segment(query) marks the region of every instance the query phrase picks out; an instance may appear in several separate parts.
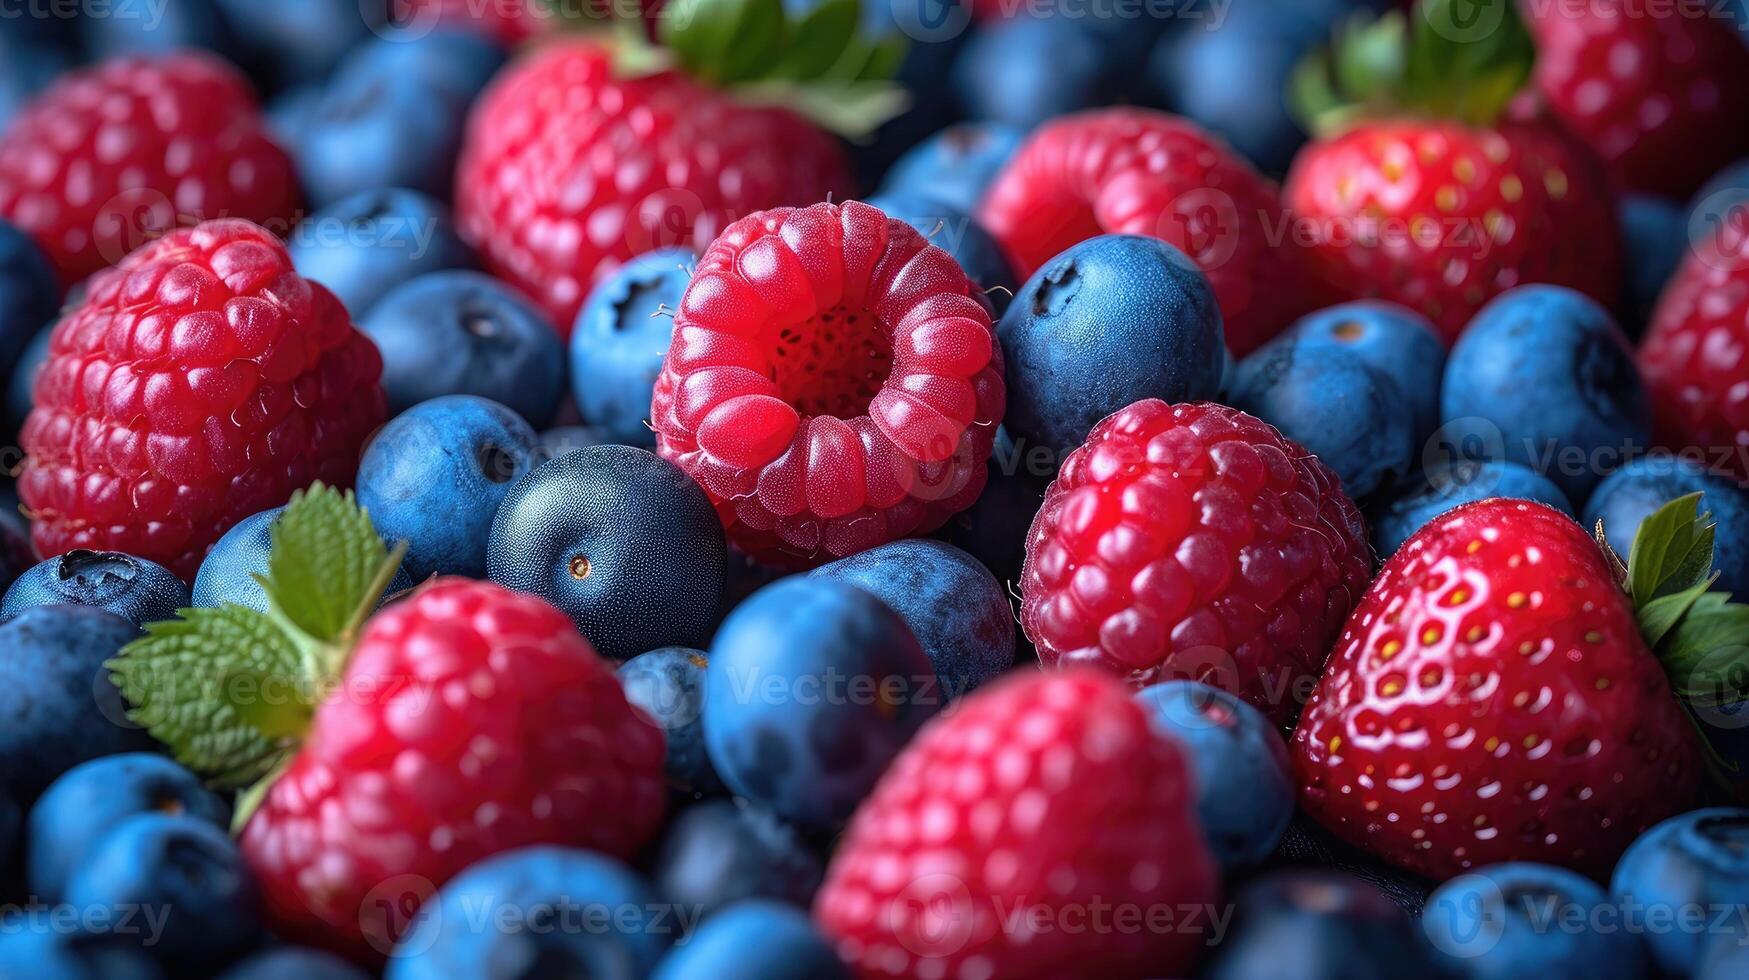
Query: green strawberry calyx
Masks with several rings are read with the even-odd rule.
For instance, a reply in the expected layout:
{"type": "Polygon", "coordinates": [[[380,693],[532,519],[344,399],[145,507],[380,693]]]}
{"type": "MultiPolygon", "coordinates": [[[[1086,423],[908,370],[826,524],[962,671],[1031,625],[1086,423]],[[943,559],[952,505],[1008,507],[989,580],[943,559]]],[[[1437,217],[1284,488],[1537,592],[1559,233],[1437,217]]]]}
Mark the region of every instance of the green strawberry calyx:
{"type": "Polygon", "coordinates": [[[1512,0],[1419,0],[1409,14],[1395,9],[1372,21],[1357,17],[1340,28],[1331,47],[1308,56],[1296,67],[1288,86],[1288,104],[1307,131],[1320,136],[1332,135],[1368,119],[1407,116],[1449,119],[1483,127],[1496,121],[1530,76],[1536,47],[1512,0]]]}
{"type": "Polygon", "coordinates": [[[171,750],[176,759],[222,789],[248,788],[236,809],[235,827],[241,828],[274,775],[289,761],[309,729],[317,706],[340,681],[361,627],[378,605],[405,552],[405,542],[388,548],[353,495],[318,483],[295,494],[272,528],[267,574],[254,576],[268,598],[265,612],[230,603],[217,607],[181,609],[176,619],[146,624],[143,634],[106,663],[115,684],[129,704],[128,716],[171,750]]]}

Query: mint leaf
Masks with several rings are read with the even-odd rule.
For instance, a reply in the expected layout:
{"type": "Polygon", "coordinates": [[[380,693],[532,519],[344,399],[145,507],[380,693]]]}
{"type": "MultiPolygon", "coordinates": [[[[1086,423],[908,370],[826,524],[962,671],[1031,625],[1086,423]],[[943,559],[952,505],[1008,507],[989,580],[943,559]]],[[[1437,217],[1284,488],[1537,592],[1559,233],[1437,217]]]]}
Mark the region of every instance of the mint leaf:
{"type": "Polygon", "coordinates": [[[216,608],[181,609],[180,619],[147,624],[146,635],[126,646],[107,663],[117,688],[134,707],[127,715],[172,750],[177,760],[228,788],[244,785],[264,774],[283,751],[283,745],[265,736],[238,713],[236,701],[273,696],[271,687],[258,687],[252,696],[233,689],[234,678],[245,672],[258,677],[290,680],[302,677],[304,654],[298,642],[266,615],[234,604],[216,608]]]}
{"type": "Polygon", "coordinates": [[[398,564],[403,548],[391,553],[350,491],[343,493],[319,482],[296,494],[273,527],[269,574],[260,581],[277,613],[310,637],[323,644],[347,644],[377,602],[398,564]]]}
{"type": "Polygon", "coordinates": [[[268,673],[252,667],[236,667],[225,672],[220,694],[241,720],[270,741],[291,747],[308,731],[315,709],[315,695],[301,679],[268,673]]]}
{"type": "Polygon", "coordinates": [[[1636,534],[1628,556],[1629,590],[1637,604],[1644,604],[1660,597],[1685,591],[1705,580],[1712,568],[1714,528],[1705,515],[1698,514],[1700,493],[1696,492],[1668,502],[1643,520],[1636,534]]]}

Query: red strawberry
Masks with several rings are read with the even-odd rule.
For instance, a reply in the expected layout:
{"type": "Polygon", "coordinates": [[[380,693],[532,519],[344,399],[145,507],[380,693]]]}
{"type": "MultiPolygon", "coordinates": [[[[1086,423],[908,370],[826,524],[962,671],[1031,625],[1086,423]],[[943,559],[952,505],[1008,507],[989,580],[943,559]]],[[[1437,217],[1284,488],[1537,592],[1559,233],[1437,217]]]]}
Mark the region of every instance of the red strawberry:
{"type": "Polygon", "coordinates": [[[1522,7],[1538,42],[1535,80],[1538,92],[1559,118],[1594,147],[1624,186],[1639,191],[1685,198],[1718,169],[1749,150],[1749,55],[1729,20],[1673,5],[1649,5],[1628,0],[1588,0],[1582,3],[1524,0],[1522,7]]]}
{"type": "Polygon", "coordinates": [[[650,409],[660,452],[694,476],[716,504],[733,543],[756,557],[779,564],[810,564],[848,555],[907,535],[931,532],[978,497],[1005,400],[1001,354],[980,292],[951,257],[904,223],[862,203],[757,212],[733,224],[703,254],[675,317],[674,337],[650,409]]]}
{"type": "Polygon", "coordinates": [[[1197,918],[1218,900],[1219,878],[1195,817],[1191,772],[1175,743],[1152,732],[1147,716],[1121,685],[1092,671],[1015,675],[974,693],[920,731],[857,811],[814,905],[816,920],[861,977],[1032,978],[1187,975],[1212,925],[1197,918]]]}
{"type": "Polygon", "coordinates": [[[143,247],[92,279],[87,297],[57,324],[35,387],[35,406],[20,435],[27,457],[18,485],[39,554],[53,557],[75,548],[121,551],[160,562],[190,579],[210,545],[238,520],[276,505],[316,478],[345,487],[355,474],[361,444],[386,415],[379,354],[327,288],[299,277],[281,241],[255,224],[230,218],[175,231],[143,247]]]}
{"type": "Polygon", "coordinates": [[[1497,44],[1496,58],[1486,62],[1428,26],[1429,14],[1416,14],[1413,37],[1406,36],[1401,14],[1393,14],[1338,46],[1335,58],[1353,57],[1347,52],[1376,50],[1381,38],[1410,46],[1405,77],[1383,79],[1380,91],[1349,93],[1357,100],[1394,106],[1356,119],[1353,105],[1331,106],[1318,130],[1332,133],[1303,147],[1288,175],[1284,194],[1298,234],[1309,242],[1314,270],[1343,295],[1386,299],[1414,308],[1436,322],[1449,343],[1478,309],[1498,293],[1523,283],[1542,282],[1571,286],[1609,305],[1620,288],[1620,245],[1602,162],[1577,142],[1544,122],[1497,122],[1510,90],[1499,79],[1530,70],[1531,46],[1515,16],[1474,44],[1497,44]],[[1414,60],[1428,51],[1455,49],[1452,59],[1477,61],[1473,79],[1450,67],[1446,73],[1414,60]]]}
{"type": "Polygon", "coordinates": [[[664,807],[663,736],[644,714],[629,705],[612,671],[560,612],[541,600],[485,582],[441,578],[376,615],[362,633],[339,687],[316,711],[308,739],[243,829],[240,845],[261,886],[270,920],[277,934],[354,953],[387,953],[406,921],[408,894],[423,897],[477,859],[535,842],[569,844],[628,858],[659,828],[664,807]]]}
{"type": "Polygon", "coordinates": [[[288,156],[270,140],[253,94],[244,79],[223,62],[203,54],[185,53],[165,57],[113,59],[66,75],[29,103],[0,137],[0,215],[29,233],[49,256],[65,287],[118,260],[138,245],[174,227],[209,218],[243,218],[287,231],[299,202],[295,178],[288,156]]]}
{"type": "Polygon", "coordinates": [[[1351,618],[1293,736],[1293,755],[1305,810],[1339,835],[1405,868],[1442,879],[1480,865],[1516,860],[1547,862],[1605,875],[1620,852],[1646,827],[1684,808],[1695,794],[1700,767],[1696,735],[1636,625],[1635,611],[1599,546],[1569,517],[1542,504],[1495,498],[1457,508],[1422,529],[1392,556],[1351,618]]]}
{"type": "Polygon", "coordinates": [[[1236,153],[1187,120],[1157,111],[1120,108],[1084,112],[1054,121],[1036,131],[997,178],[983,203],[980,219],[1003,244],[1021,280],[1068,247],[1102,233],[1141,234],[1166,240],[1193,258],[1210,279],[1223,313],[1227,342],[1237,356],[1245,355],[1327,298],[1301,274],[1302,257],[1273,186],[1236,153]]]}
{"type": "Polygon", "coordinates": [[[457,220],[464,236],[478,247],[490,271],[524,289],[542,305],[563,335],[569,335],[577,311],[593,284],[623,260],[654,248],[676,244],[702,249],[734,220],[759,209],[844,196],[849,188],[848,164],[835,139],[785,108],[744,106],[676,71],[629,79],[617,76],[608,51],[592,41],[573,39],[547,45],[505,72],[474,107],[458,169],[456,191],[457,220]]]}
{"type": "Polygon", "coordinates": [[[1176,678],[1205,680],[1239,693],[1283,725],[1291,722],[1345,617],[1366,587],[1373,558],[1358,511],[1324,464],[1259,420],[1223,405],[1144,400],[1106,417],[1065,461],[1031,527],[1022,579],[1021,623],[1045,665],[1094,664],[1141,686],[1176,678]]]}

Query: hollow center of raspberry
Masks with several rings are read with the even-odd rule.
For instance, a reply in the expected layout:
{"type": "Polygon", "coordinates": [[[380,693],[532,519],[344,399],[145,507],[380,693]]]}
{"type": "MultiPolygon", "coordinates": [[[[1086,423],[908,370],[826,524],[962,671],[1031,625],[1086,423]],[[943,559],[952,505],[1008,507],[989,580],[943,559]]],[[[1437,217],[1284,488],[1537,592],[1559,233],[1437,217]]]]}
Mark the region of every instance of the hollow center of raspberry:
{"type": "Polygon", "coordinates": [[[864,415],[892,370],[893,356],[891,340],[873,313],[840,306],[822,312],[803,324],[782,329],[773,348],[771,374],[784,400],[804,416],[827,416],[845,419],[864,415]]]}

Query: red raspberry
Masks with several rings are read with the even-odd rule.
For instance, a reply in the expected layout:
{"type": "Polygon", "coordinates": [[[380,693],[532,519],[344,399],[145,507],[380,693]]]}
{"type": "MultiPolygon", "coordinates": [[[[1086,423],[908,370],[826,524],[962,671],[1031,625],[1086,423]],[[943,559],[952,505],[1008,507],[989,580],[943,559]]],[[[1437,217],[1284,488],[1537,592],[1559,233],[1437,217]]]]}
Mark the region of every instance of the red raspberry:
{"type": "Polygon", "coordinates": [[[1140,234],[1163,239],[1189,255],[1209,278],[1224,316],[1227,345],[1242,357],[1327,299],[1302,271],[1299,250],[1273,184],[1258,174],[1244,159],[1191,122],[1157,111],[1122,108],[1076,113],[1039,128],[995,181],[982,207],[981,220],[1002,243],[1022,280],[1051,258],[1080,241],[1104,233],[1140,234]]]}
{"type": "Polygon", "coordinates": [[[287,229],[299,202],[294,170],[288,156],[270,140],[253,94],[245,80],[224,62],[203,54],[185,53],[158,58],[118,58],[67,74],[28,104],[0,137],[0,215],[30,234],[49,256],[65,287],[117,261],[138,245],[174,227],[209,218],[242,218],[287,229]]]}
{"type": "Polygon", "coordinates": [[[1188,975],[1212,924],[1200,918],[1218,900],[1219,879],[1196,817],[1191,773],[1176,744],[1152,731],[1148,718],[1121,685],[1093,671],[1013,675],[974,693],[920,731],[857,811],[814,905],[816,919],[861,977],[966,978],[1188,975]]]}
{"type": "Polygon", "coordinates": [[[848,163],[835,139],[786,109],[744,106],[675,72],[625,79],[615,77],[609,55],[588,39],[553,42],[506,71],[474,108],[457,174],[456,215],[463,235],[480,250],[490,271],[522,288],[546,309],[560,333],[569,336],[578,309],[594,283],[625,259],[658,247],[676,245],[702,249],[730,222],[757,209],[843,197],[849,188],[848,163]]]}
{"type": "Polygon", "coordinates": [[[660,452],[694,476],[714,501],[733,542],[753,556],[778,564],[809,564],[846,556],[907,535],[929,533],[978,498],[986,480],[985,465],[1006,403],[1001,354],[981,293],[950,256],[905,224],[866,204],[853,202],[756,213],[731,225],[703,254],[677,313],[673,340],[655,387],[652,415],[660,452]]]}
{"type": "Polygon", "coordinates": [[[1367,587],[1373,558],[1360,515],[1329,468],[1272,427],[1238,410],[1210,403],[1168,404],[1150,398],[1103,419],[1067,459],[1028,532],[1021,623],[1045,664],[1093,664],[1143,686],[1179,677],[1220,685],[1246,698],[1279,723],[1290,724],[1351,608],[1367,587]]]}
{"type": "Polygon", "coordinates": [[[386,953],[407,923],[408,895],[423,898],[463,868],[500,851],[536,843],[576,845],[627,858],[660,826],[664,806],[663,733],[628,703],[612,670],[564,615],[540,599],[478,580],[439,579],[376,615],[364,629],[341,684],[315,713],[311,735],[242,831],[241,847],[260,883],[272,925],[281,935],[363,956],[386,953]]]}
{"type": "Polygon", "coordinates": [[[280,240],[249,222],[230,218],[171,232],[93,277],[86,299],[57,323],[35,387],[35,406],[20,437],[28,457],[18,485],[39,554],[48,558],[76,548],[120,551],[160,562],[188,580],[215,539],[242,518],[284,503],[293,491],[319,479],[337,486],[351,485],[362,443],[385,416],[380,356],[370,340],[353,328],[344,308],[325,287],[298,277],[280,240]]]}

